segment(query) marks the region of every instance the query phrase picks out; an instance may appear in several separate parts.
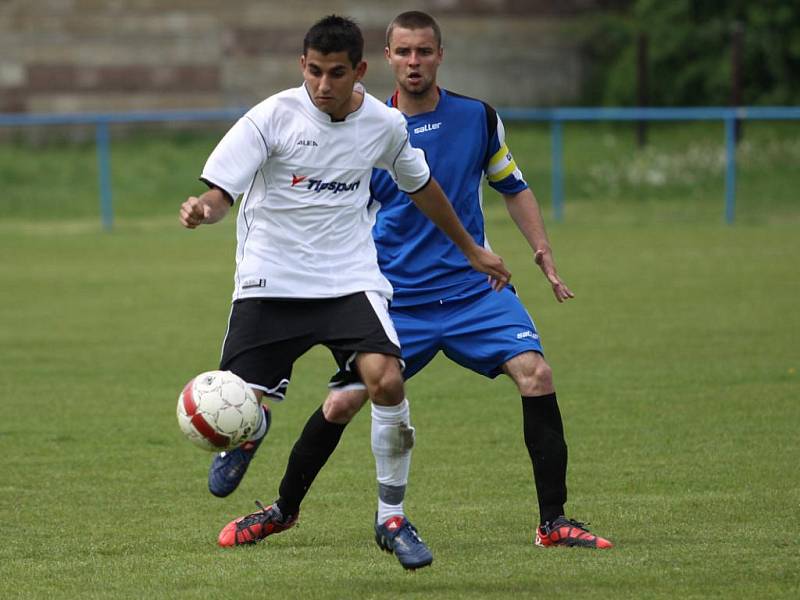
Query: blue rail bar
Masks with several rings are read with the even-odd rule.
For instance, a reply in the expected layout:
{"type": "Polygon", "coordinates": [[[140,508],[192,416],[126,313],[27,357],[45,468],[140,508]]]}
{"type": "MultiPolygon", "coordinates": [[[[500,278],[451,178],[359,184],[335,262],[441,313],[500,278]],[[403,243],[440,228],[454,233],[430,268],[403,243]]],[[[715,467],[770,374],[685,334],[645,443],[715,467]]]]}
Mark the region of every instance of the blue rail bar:
{"type": "Polygon", "coordinates": [[[721,120],[732,118],[742,120],[800,120],[800,107],[707,107],[685,108],[600,108],[556,108],[548,109],[508,108],[499,110],[502,118],[509,121],[634,121],[638,120],[667,121],[721,120]]]}
{"type": "Polygon", "coordinates": [[[101,123],[113,124],[126,123],[153,122],[222,121],[235,119],[243,115],[246,109],[240,108],[224,108],[226,109],[143,112],[97,113],[53,114],[32,114],[0,113],[0,126],[59,125],[93,125],[101,123]]]}
{"type": "MultiPolygon", "coordinates": [[[[800,107],[732,107],[628,108],[557,108],[547,109],[525,108],[506,108],[499,111],[505,121],[542,121],[551,123],[552,149],[552,196],[554,220],[563,221],[564,190],[563,181],[563,123],[569,121],[697,121],[722,120],[725,126],[726,165],[725,184],[725,222],[733,223],[735,215],[736,171],[736,142],[734,132],[736,120],[800,120],[800,107]]],[[[110,125],[118,123],[232,121],[244,114],[245,108],[232,107],[220,109],[143,112],[58,114],[0,114],[0,126],[73,125],[95,125],[98,159],[100,204],[103,226],[109,230],[113,223],[112,189],[110,171],[110,125]]]]}
{"type": "Polygon", "coordinates": [[[552,198],[554,219],[561,222],[563,215],[564,193],[563,189],[562,142],[561,123],[567,121],[697,121],[722,120],[725,125],[726,166],[725,175],[725,204],[724,213],[726,223],[733,224],[735,217],[736,193],[736,151],[735,128],[736,120],[800,120],[800,107],[742,107],[616,108],[562,108],[544,109],[510,108],[499,111],[505,121],[549,121],[551,125],[552,147],[552,198]]]}

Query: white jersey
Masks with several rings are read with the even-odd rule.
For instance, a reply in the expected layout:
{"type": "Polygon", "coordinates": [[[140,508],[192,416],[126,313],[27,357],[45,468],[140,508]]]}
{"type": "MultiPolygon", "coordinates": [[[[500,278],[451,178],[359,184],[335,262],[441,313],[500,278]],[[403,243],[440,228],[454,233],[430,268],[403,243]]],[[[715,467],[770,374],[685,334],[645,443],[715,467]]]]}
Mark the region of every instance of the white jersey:
{"type": "Polygon", "coordinates": [[[251,297],[300,298],[338,297],[361,291],[375,291],[391,299],[392,287],[379,270],[372,233],[377,206],[368,207],[370,177],[373,167],[387,169],[402,190],[413,194],[427,184],[431,174],[422,152],[410,146],[404,116],[365,92],[361,106],[342,121],[335,122],[325,113],[316,108],[304,85],[277,94],[256,105],[231,128],[210,155],[200,178],[222,189],[235,199],[244,194],[237,220],[237,243],[234,300],[251,297]]]}

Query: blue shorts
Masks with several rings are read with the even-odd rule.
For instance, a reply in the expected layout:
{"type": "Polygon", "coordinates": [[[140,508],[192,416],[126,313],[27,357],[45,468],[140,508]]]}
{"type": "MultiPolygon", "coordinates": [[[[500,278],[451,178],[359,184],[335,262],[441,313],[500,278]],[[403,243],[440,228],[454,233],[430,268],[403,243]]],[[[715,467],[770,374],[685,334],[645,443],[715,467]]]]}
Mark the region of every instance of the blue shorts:
{"type": "Polygon", "coordinates": [[[408,307],[390,308],[390,313],[400,340],[403,358],[406,364],[404,376],[407,380],[428,364],[440,350],[453,361],[482,375],[493,378],[502,373],[502,365],[515,356],[527,351],[534,351],[543,354],[541,342],[532,319],[513,290],[505,287],[500,293],[490,289],[463,299],[444,301],[408,307]]]}

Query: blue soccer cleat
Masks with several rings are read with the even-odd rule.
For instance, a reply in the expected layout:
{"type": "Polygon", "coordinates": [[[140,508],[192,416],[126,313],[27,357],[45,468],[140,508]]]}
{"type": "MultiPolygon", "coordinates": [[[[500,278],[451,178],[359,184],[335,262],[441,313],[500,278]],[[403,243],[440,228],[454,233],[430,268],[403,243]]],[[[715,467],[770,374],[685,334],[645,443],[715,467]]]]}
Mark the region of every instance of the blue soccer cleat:
{"type": "Polygon", "coordinates": [[[255,453],[268,434],[271,423],[271,414],[267,406],[261,405],[266,421],[266,430],[263,436],[257,440],[245,442],[233,450],[221,453],[215,456],[209,469],[208,486],[211,493],[218,497],[225,497],[232,493],[237,488],[244,476],[255,453]]]}
{"type": "Polygon", "coordinates": [[[397,516],[389,518],[384,524],[375,524],[375,540],[379,547],[386,552],[395,554],[401,564],[405,569],[412,570],[430,565],[433,560],[432,553],[417,533],[416,528],[404,517],[397,516]]]}

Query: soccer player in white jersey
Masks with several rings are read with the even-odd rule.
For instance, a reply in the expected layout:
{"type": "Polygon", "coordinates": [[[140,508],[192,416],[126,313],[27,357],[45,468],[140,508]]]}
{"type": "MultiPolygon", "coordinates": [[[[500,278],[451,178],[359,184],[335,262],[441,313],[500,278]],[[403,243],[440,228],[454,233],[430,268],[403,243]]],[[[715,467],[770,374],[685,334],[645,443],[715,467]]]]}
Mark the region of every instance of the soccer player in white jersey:
{"type": "MultiPolygon", "coordinates": [[[[403,116],[366,93],[359,83],[366,70],[362,34],[353,20],[331,15],[314,24],[306,34],[300,62],[305,84],[272,96],[255,106],[230,129],[209,157],[201,177],[210,190],[181,204],[180,220],[187,229],[220,221],[238,197],[244,195],[238,212],[235,290],[220,366],[244,378],[260,398],[283,399],[295,360],[313,346],[321,343],[330,349],[339,368],[365,387],[380,421],[376,435],[387,450],[377,472],[407,472],[406,456],[414,440],[402,378],[399,343],[386,309],[393,290],[379,270],[371,232],[376,211],[369,201],[369,181],[374,166],[387,170],[423,213],[445,231],[475,269],[489,275],[495,288],[501,291],[510,278],[501,258],[476,243],[461,224],[431,173],[421,151],[410,146],[403,116]]],[[[218,536],[220,546],[250,544],[293,526],[310,485],[335,448],[353,412],[332,403],[313,412],[293,448],[274,504],[228,523],[218,536]]],[[[267,406],[259,430],[242,447],[214,458],[208,484],[213,494],[224,497],[236,488],[270,423],[267,406]]],[[[433,556],[409,523],[391,549],[406,569],[430,565],[433,556]]]]}
{"type": "MultiPolygon", "coordinates": [[[[406,366],[404,373],[406,380],[423,368],[439,351],[466,368],[491,378],[504,373],[514,380],[522,399],[524,441],[532,464],[540,514],[534,542],[540,546],[612,547],[611,542],[589,532],[582,523],[565,517],[567,449],[550,366],[546,362],[536,326],[513,290],[507,288],[495,294],[485,276],[472,268],[449,240],[420,218],[411,201],[386,171],[376,171],[371,182],[372,197],[381,204],[374,232],[380,267],[395,289],[390,312],[399,336],[406,366]],[[412,241],[407,240],[409,230],[414,232],[412,241]]],[[[488,246],[484,229],[481,183],[485,175],[491,187],[503,196],[508,212],[533,251],[533,260],[541,269],[559,303],[574,297],[558,274],[538,205],[505,143],[503,124],[493,109],[486,103],[437,87],[437,71],[444,57],[439,26],[427,13],[412,11],[397,16],[388,27],[385,53],[396,80],[396,93],[386,102],[404,113],[412,145],[424,150],[434,177],[440,182],[460,219],[477,243],[488,246]]],[[[388,477],[379,471],[379,503],[376,532],[379,545],[390,538],[393,524],[404,520],[403,503],[406,472],[388,477]]],[[[341,370],[334,379],[341,387],[334,388],[325,402],[326,407],[343,406],[337,412],[357,411],[368,395],[356,381],[350,389],[340,389],[353,378],[341,370]]],[[[384,418],[373,410],[373,424],[384,418]]]]}

